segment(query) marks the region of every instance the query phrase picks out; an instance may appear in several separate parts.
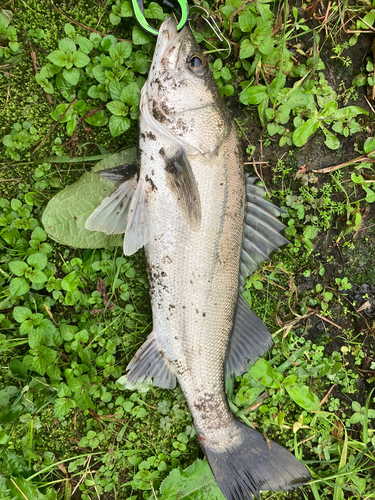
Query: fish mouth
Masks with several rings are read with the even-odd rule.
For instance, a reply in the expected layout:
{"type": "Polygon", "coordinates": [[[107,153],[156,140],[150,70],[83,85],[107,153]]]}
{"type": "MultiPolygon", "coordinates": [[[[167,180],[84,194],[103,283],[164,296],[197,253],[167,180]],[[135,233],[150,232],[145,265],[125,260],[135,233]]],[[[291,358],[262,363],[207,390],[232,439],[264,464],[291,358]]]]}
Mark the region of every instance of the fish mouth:
{"type": "Polygon", "coordinates": [[[188,28],[184,27],[179,33],[177,30],[177,25],[176,20],[172,17],[168,17],[162,24],[159,30],[159,33],[153,58],[154,63],[152,65],[149,75],[149,79],[152,79],[154,75],[164,69],[165,70],[173,71],[177,65],[179,53],[183,44],[184,40],[188,33],[188,28]]]}

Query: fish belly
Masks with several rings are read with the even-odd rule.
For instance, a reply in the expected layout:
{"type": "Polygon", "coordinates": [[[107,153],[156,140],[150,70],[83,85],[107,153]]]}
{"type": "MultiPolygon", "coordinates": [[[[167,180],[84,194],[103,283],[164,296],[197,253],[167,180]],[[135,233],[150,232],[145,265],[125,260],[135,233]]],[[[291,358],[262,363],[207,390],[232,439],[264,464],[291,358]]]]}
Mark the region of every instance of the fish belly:
{"type": "Polygon", "coordinates": [[[159,138],[153,130],[141,129],[140,145],[141,167],[140,175],[147,183],[147,197],[150,217],[151,237],[145,248],[153,316],[153,332],[164,355],[173,366],[192,413],[200,440],[221,441],[221,435],[228,437],[228,428],[233,426],[234,418],[228,407],[224,389],[223,366],[229,339],[232,330],[238,291],[239,264],[244,220],[245,192],[243,166],[238,150],[237,138],[234,130],[217,154],[208,159],[201,154],[188,156],[198,187],[202,213],[201,224],[199,230],[192,230],[180,210],[165,181],[165,159],[173,156],[178,148],[175,143],[159,138]]]}

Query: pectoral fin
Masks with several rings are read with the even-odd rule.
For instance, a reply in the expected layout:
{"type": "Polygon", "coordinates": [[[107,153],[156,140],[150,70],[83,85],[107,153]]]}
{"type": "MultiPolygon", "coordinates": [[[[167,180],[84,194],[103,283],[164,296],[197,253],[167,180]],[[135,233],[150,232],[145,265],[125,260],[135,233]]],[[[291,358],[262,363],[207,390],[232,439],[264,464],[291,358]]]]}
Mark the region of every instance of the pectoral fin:
{"type": "Polygon", "coordinates": [[[159,387],[167,389],[174,389],[176,385],[176,377],[172,366],[168,360],[164,357],[162,352],[158,347],[154,333],[152,332],[133,358],[127,367],[128,373],[128,380],[133,383],[141,382],[147,377],[151,377],[153,380],[153,385],[159,387]]]}
{"type": "Polygon", "coordinates": [[[119,166],[98,171],[96,173],[105,180],[113,181],[116,185],[124,182],[134,177],[138,169],[137,164],[128,164],[119,166]]]}
{"type": "Polygon", "coordinates": [[[201,206],[200,197],[196,180],[190,164],[182,146],[172,158],[165,158],[166,184],[175,199],[182,214],[192,231],[198,230],[201,223],[201,206]]]}
{"type": "Polygon", "coordinates": [[[106,234],[121,234],[125,233],[127,225],[128,214],[132,198],[136,189],[136,177],[133,178],[124,182],[117,187],[117,189],[104,199],[101,203],[90,215],[86,221],[85,228],[91,231],[98,231],[103,232],[106,234]]]}
{"type": "Polygon", "coordinates": [[[139,249],[143,247],[150,239],[150,226],[148,205],[147,201],[146,184],[143,178],[140,178],[137,185],[129,210],[128,218],[128,222],[124,239],[124,247],[123,245],[124,254],[128,256],[134,254],[139,249]]]}

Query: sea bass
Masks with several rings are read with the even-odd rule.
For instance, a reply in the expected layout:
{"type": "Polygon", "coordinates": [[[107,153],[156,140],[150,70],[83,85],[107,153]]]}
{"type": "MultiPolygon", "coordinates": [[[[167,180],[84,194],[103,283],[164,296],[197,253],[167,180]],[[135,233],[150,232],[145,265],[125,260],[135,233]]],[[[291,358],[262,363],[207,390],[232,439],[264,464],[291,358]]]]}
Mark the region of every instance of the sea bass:
{"type": "Polygon", "coordinates": [[[255,178],[245,178],[241,149],[235,125],[228,109],[221,97],[206,59],[189,28],[177,32],[175,21],[170,17],[161,26],[150,72],[141,94],[140,110],[139,167],[125,166],[103,171],[101,175],[118,183],[118,188],[91,214],[86,224],[87,229],[104,231],[108,234],[125,232],[124,253],[129,256],[144,245],[145,249],[153,316],[153,331],[128,366],[128,379],[134,383],[151,376],[155,386],[173,389],[178,381],[187,400],[201,446],[220,488],[228,500],[246,500],[264,490],[290,490],[305,483],[310,477],[306,468],[289,452],[274,442],[267,443],[263,435],[238,421],[230,411],[225,392],[225,379],[244,373],[252,362],[272,347],[272,339],[265,325],[251,310],[241,294],[246,279],[272,251],[288,241],[278,233],[284,226],[277,217],[282,211],[264,199],[262,189],[253,185],[255,178]]]}

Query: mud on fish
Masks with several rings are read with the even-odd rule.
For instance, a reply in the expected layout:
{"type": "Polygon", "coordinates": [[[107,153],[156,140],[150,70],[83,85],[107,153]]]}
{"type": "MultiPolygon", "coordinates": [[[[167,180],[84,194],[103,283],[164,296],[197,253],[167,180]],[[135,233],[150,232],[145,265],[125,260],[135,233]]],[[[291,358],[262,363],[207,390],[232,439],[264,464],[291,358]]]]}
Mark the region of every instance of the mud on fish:
{"type": "Polygon", "coordinates": [[[291,490],[311,479],[308,470],[289,452],[274,442],[267,443],[263,435],[238,421],[230,411],[225,392],[225,379],[243,374],[253,362],[272,346],[272,338],[266,326],[250,309],[242,294],[245,280],[271,252],[288,241],[280,233],[284,226],[278,217],[283,211],[263,198],[263,190],[254,185],[255,178],[246,178],[238,135],[229,111],[220,95],[207,61],[189,28],[177,32],[175,20],[168,18],[160,29],[149,77],[142,90],[140,108],[139,163],[102,171],[102,176],[119,185],[88,218],[86,228],[111,234],[124,233],[124,254],[131,255],[144,245],[149,279],[153,318],[153,330],[128,366],[128,379],[135,383],[151,376],[155,386],[173,389],[178,381],[184,393],[193,417],[200,444],[220,488],[228,500],[246,500],[259,495],[261,490],[291,490]]]}

